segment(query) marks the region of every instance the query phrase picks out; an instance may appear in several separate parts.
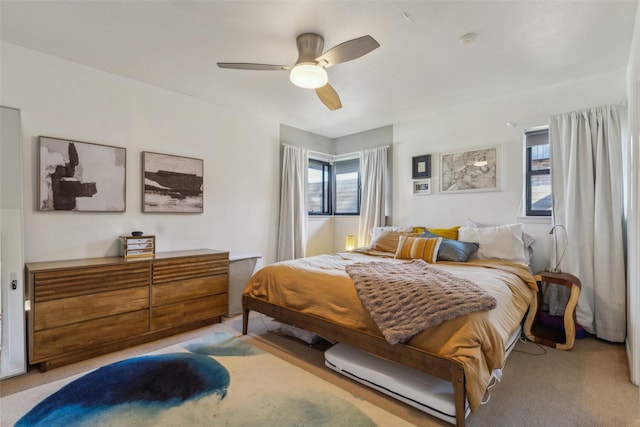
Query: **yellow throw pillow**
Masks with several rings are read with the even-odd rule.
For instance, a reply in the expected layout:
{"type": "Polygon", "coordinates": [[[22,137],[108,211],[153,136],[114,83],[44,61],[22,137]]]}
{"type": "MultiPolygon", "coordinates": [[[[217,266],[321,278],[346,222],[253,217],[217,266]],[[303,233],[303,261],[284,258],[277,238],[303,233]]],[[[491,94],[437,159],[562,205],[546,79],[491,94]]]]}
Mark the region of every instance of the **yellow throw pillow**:
{"type": "Polygon", "coordinates": [[[427,228],[427,232],[428,231],[439,236],[453,240],[458,240],[458,230],[461,226],[454,226],[456,227],[446,228],[427,228]]]}
{"type": "Polygon", "coordinates": [[[442,237],[432,238],[411,237],[402,235],[399,239],[398,246],[395,254],[395,258],[400,259],[422,259],[430,263],[436,263],[439,248],[442,241],[442,237]]]}

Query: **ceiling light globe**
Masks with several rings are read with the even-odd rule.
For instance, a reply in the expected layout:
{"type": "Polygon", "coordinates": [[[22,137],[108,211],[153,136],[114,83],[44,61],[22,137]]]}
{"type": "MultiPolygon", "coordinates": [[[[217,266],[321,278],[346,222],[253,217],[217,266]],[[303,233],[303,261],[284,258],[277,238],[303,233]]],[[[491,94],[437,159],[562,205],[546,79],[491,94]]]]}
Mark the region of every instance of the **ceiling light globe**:
{"type": "Polygon", "coordinates": [[[328,76],[326,70],[321,66],[313,64],[299,64],[294,66],[290,73],[290,80],[296,86],[308,89],[314,89],[322,87],[326,85],[328,81],[328,76]]]}

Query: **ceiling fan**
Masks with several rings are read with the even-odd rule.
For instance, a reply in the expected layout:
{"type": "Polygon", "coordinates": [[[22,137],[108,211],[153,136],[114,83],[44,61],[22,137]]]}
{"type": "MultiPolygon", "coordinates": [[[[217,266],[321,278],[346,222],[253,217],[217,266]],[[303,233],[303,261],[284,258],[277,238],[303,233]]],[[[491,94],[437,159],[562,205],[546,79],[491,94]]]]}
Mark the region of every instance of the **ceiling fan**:
{"type": "Polygon", "coordinates": [[[378,42],[369,35],[364,36],[344,42],[333,47],[323,54],[324,40],[322,36],[314,33],[305,33],[298,36],[296,40],[298,52],[298,58],[294,66],[247,63],[228,63],[220,62],[216,64],[221,68],[248,70],[285,70],[290,71],[290,79],[292,83],[302,88],[315,89],[316,93],[322,102],[332,111],[342,107],[340,99],[337,93],[329,83],[326,68],[361,57],[380,46],[378,42]]]}

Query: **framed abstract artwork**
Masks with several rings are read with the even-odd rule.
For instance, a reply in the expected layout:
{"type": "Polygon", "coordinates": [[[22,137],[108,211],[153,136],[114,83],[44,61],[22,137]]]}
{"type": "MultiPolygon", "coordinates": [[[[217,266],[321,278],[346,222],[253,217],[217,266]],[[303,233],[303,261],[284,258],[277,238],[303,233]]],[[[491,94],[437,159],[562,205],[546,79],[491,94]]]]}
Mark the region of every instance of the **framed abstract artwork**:
{"type": "Polygon", "coordinates": [[[126,148],[41,136],[38,142],[38,210],[45,211],[125,212],[126,208],[126,148]]]}
{"type": "Polygon", "coordinates": [[[499,146],[481,149],[442,154],[440,157],[441,161],[440,166],[440,174],[441,192],[445,193],[499,191],[501,188],[501,159],[499,146]]]}
{"type": "Polygon", "coordinates": [[[412,178],[414,179],[431,178],[431,155],[422,155],[420,156],[414,156],[412,159],[412,178]]]}
{"type": "Polygon", "coordinates": [[[149,152],[142,152],[143,185],[142,194],[142,212],[187,213],[203,213],[203,160],[187,157],[149,152]]]}

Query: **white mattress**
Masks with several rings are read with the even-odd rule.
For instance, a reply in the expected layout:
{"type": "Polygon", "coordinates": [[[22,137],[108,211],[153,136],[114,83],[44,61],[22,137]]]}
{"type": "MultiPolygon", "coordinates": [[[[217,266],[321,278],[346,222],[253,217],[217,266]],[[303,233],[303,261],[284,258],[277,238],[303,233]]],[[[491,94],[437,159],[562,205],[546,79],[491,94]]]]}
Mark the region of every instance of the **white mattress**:
{"type": "MultiPolygon", "coordinates": [[[[352,379],[397,399],[420,410],[455,425],[455,408],[453,387],[450,382],[435,377],[378,357],[342,343],[337,343],[325,352],[325,365],[330,368],[352,379]]],[[[520,328],[510,336],[506,350],[506,356],[510,353],[520,335],[520,328]]],[[[465,417],[469,415],[470,409],[467,401],[465,417]]],[[[499,380],[502,372],[494,372],[494,376],[499,380]]]]}

